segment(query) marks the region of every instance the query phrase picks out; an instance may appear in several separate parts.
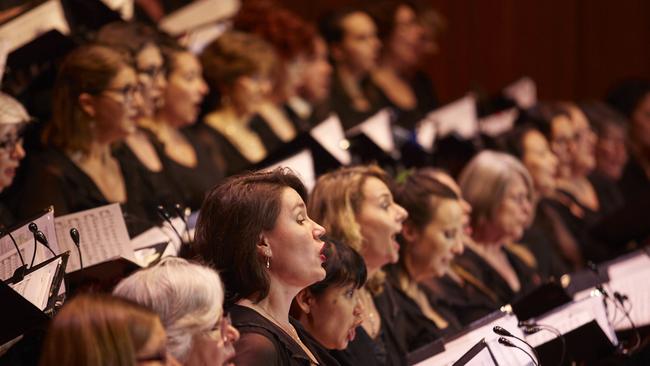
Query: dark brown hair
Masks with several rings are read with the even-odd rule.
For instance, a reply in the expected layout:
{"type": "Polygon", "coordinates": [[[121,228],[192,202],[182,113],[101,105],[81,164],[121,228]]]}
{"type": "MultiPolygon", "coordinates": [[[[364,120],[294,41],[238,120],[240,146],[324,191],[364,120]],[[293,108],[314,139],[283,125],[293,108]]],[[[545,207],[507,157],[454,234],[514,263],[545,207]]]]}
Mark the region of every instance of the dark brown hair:
{"type": "Polygon", "coordinates": [[[105,25],[99,30],[96,36],[96,42],[116,49],[126,53],[134,58],[148,45],[153,45],[157,47],[157,31],[150,27],[142,23],[134,22],[116,21],[105,25]]]}
{"type": "Polygon", "coordinates": [[[136,353],[143,348],[149,340],[153,329],[159,320],[158,316],[146,308],[124,299],[98,294],[82,294],[67,302],[51,323],[43,346],[40,366],[56,365],[87,366],[114,365],[119,366],[136,366],[136,353]]]}
{"type": "Polygon", "coordinates": [[[281,209],[282,192],[287,188],[292,188],[306,201],[307,191],[300,179],[289,168],[278,168],[271,171],[258,171],[232,177],[211,190],[206,197],[201,208],[196,228],[195,245],[205,261],[213,265],[219,271],[226,288],[226,301],[227,306],[243,298],[248,298],[258,302],[269,294],[269,279],[264,267],[264,258],[258,254],[257,247],[261,233],[274,228],[281,209]]]}
{"type": "Polygon", "coordinates": [[[334,286],[343,286],[352,285],[356,288],[360,288],[365,284],[367,277],[367,271],[363,257],[345,243],[325,237],[326,249],[325,251],[327,258],[323,265],[326,271],[326,277],[322,280],[308,287],[308,291],[317,296],[321,294],[328,288],[334,286]]]}
{"type": "Polygon", "coordinates": [[[67,56],[60,67],[54,88],[52,116],[51,122],[45,126],[43,133],[43,141],[46,145],[69,151],[78,151],[87,152],[92,138],[91,133],[90,120],[81,109],[79,105],[79,96],[84,93],[94,95],[103,92],[122,68],[131,66],[131,62],[121,53],[108,47],[95,44],[78,47],[67,56]]]}

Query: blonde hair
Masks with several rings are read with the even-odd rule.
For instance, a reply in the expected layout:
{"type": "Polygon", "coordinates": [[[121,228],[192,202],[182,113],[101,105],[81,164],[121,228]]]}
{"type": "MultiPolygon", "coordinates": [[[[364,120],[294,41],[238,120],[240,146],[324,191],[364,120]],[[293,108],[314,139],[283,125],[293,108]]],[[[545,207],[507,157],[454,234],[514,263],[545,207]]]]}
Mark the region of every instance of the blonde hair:
{"type": "MultiPolygon", "coordinates": [[[[360,226],[357,220],[364,198],[363,193],[363,187],[368,178],[374,177],[380,180],[390,187],[390,180],[386,172],[376,165],[344,167],[332,172],[322,175],[318,180],[310,196],[307,207],[309,215],[314,221],[318,222],[326,228],[329,237],[343,242],[358,252],[362,249],[363,239],[360,226]]],[[[367,281],[369,288],[375,292],[380,291],[385,276],[381,270],[367,281]]]]}
{"type": "Polygon", "coordinates": [[[464,199],[472,206],[471,219],[471,224],[474,229],[480,226],[492,221],[498,207],[504,199],[505,193],[508,186],[516,176],[520,176],[524,181],[528,189],[528,197],[532,202],[533,192],[533,183],[528,171],[518,159],[508,154],[487,150],[480,153],[471,160],[462,171],[459,178],[459,183],[464,199]]]}
{"type": "Polygon", "coordinates": [[[194,334],[210,331],[223,311],[224,290],[219,275],[213,269],[197,264],[191,263],[183,259],[174,257],[166,257],[155,266],[138,271],[120,282],[113,291],[114,295],[126,298],[148,307],[159,315],[167,333],[168,347],[169,352],[181,362],[186,361],[192,348],[194,334]]]}

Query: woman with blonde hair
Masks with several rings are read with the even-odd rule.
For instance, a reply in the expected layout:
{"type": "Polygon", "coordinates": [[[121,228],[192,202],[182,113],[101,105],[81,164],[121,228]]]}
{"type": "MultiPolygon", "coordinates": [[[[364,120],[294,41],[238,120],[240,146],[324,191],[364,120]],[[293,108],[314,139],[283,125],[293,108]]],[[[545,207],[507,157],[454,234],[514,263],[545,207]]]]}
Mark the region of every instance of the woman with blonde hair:
{"type": "Polygon", "coordinates": [[[376,166],[357,166],[342,168],[322,176],[317,181],[308,204],[308,212],[326,227],[329,236],[350,246],[361,254],[366,265],[369,279],[367,285],[359,291],[360,299],[367,314],[359,328],[357,340],[351,342],[346,352],[351,357],[355,357],[356,349],[366,347],[359,342],[369,339],[377,362],[397,365],[406,364],[405,356],[408,350],[404,316],[393,300],[395,291],[385,280],[385,275],[381,268],[387,264],[397,262],[399,255],[399,245],[396,238],[402,229],[402,223],[407,217],[407,212],[393,200],[390,178],[382,169],[376,166]]]}
{"type": "Polygon", "coordinates": [[[125,366],[148,365],[179,365],[167,352],[165,331],[157,315],[144,307],[123,299],[102,295],[82,294],[67,302],[51,323],[43,347],[40,366],[64,365],[73,366],[99,366],[108,365],[125,366]]]}

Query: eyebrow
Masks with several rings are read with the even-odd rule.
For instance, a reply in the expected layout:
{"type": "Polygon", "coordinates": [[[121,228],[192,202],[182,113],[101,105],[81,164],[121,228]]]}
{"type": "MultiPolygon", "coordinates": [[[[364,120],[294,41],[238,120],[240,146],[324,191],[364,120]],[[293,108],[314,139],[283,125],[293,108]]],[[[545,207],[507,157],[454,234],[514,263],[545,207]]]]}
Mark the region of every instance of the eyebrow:
{"type": "Polygon", "coordinates": [[[297,203],[293,206],[292,211],[295,211],[297,209],[305,209],[306,207],[304,203],[302,202],[298,202],[300,203],[297,203]]]}

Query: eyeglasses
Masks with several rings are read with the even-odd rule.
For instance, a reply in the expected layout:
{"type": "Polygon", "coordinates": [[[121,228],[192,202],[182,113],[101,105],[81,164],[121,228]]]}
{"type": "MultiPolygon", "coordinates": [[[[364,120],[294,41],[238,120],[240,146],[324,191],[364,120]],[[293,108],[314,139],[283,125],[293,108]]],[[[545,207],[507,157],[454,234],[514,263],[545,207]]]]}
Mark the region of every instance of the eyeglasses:
{"type": "Polygon", "coordinates": [[[135,99],[136,94],[141,94],[143,87],[139,84],[130,84],[120,88],[112,88],[104,89],[103,92],[111,92],[116,93],[121,95],[125,104],[132,105],[135,99]]]}
{"type": "Polygon", "coordinates": [[[139,69],[137,73],[148,76],[151,80],[155,79],[162,74],[164,74],[166,70],[165,67],[161,66],[152,66],[145,69],[139,69]]]}
{"type": "Polygon", "coordinates": [[[4,140],[0,141],[0,151],[10,152],[15,150],[18,145],[22,145],[24,140],[23,136],[15,136],[4,140]]]}
{"type": "Polygon", "coordinates": [[[217,321],[209,333],[211,338],[215,340],[223,341],[225,344],[231,340],[229,336],[229,327],[231,327],[232,323],[230,315],[228,313],[224,313],[220,320],[217,321]]]}

